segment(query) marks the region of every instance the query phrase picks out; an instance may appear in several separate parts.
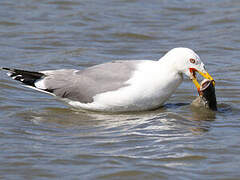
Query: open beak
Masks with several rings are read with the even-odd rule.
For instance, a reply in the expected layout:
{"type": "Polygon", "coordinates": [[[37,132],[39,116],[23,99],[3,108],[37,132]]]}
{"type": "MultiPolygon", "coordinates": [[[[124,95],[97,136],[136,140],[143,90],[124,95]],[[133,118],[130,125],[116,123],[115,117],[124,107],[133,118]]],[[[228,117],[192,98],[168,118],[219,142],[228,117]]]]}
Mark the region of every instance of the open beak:
{"type": "Polygon", "coordinates": [[[197,72],[201,75],[206,79],[211,80],[209,81],[213,81],[213,85],[215,86],[215,82],[213,78],[212,78],[208,72],[202,73],[204,72],[199,71],[194,68],[189,68],[190,73],[191,75],[191,79],[196,87],[199,93],[200,91],[200,85],[197,80],[196,76],[196,72],[197,72]]]}

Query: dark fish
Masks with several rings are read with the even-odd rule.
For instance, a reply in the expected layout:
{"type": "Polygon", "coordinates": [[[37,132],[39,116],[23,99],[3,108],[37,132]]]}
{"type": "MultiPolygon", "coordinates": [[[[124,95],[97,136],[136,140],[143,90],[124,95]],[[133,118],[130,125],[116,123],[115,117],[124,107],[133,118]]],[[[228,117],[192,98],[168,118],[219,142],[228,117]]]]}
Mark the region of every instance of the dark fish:
{"type": "Polygon", "coordinates": [[[201,85],[199,93],[199,97],[196,98],[192,103],[193,106],[199,107],[203,107],[216,111],[217,109],[217,104],[215,92],[215,88],[213,84],[213,81],[207,80],[209,79],[204,79],[201,83],[201,85]]]}

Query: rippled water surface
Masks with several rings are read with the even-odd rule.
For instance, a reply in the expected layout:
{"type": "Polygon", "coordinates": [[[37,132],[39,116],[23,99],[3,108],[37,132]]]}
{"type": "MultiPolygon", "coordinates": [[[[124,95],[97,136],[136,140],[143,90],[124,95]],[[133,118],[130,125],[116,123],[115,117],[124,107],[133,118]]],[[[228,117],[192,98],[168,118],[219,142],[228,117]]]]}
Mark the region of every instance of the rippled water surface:
{"type": "Polygon", "coordinates": [[[206,65],[210,74],[216,79],[216,92],[219,108],[217,112],[195,109],[188,104],[197,97],[197,92],[190,80],[185,80],[163,108],[152,111],[137,113],[111,114],[80,112],[71,109],[52,97],[21,86],[6,76],[4,72],[0,72],[0,179],[7,179],[185,179],[239,179],[240,173],[240,72],[240,1],[236,0],[209,1],[193,0],[174,1],[158,0],[98,0],[69,1],[65,0],[0,0],[0,65],[31,70],[38,70],[68,68],[75,68],[82,69],[89,66],[118,59],[158,59],[171,48],[182,46],[192,48],[199,54],[206,65]]]}

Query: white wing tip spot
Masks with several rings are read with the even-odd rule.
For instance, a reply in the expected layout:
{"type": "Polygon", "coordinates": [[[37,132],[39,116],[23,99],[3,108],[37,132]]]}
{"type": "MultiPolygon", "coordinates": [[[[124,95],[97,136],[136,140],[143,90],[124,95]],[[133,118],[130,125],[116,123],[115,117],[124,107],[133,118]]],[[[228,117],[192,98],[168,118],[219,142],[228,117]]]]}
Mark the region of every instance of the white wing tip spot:
{"type": "Polygon", "coordinates": [[[42,90],[47,89],[44,82],[44,79],[39,79],[41,80],[37,80],[34,84],[37,88],[42,89],[42,90]]]}
{"type": "Polygon", "coordinates": [[[7,75],[10,76],[13,74],[10,72],[8,72],[7,75]]]}

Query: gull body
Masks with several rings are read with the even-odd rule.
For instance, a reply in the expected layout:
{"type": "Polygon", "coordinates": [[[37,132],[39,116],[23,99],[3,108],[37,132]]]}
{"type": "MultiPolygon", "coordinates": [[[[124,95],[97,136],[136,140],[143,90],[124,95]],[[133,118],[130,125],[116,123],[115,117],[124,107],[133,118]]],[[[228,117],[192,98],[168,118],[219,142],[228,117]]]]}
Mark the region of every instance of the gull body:
{"type": "Polygon", "coordinates": [[[205,77],[212,80],[212,78],[205,69],[205,67],[200,58],[193,50],[186,48],[174,48],[157,61],[147,60],[136,60],[116,61],[102,64],[90,67],[83,70],[67,69],[42,71],[38,72],[25,71],[16,69],[1,68],[10,71],[9,76],[16,80],[20,81],[25,85],[34,89],[51,94],[58,97],[73,107],[87,110],[98,111],[116,112],[131,111],[138,111],[154,109],[163,105],[174,92],[181,83],[184,75],[185,75],[192,79],[197,88],[199,88],[196,79],[195,72],[198,72],[205,77]]]}

